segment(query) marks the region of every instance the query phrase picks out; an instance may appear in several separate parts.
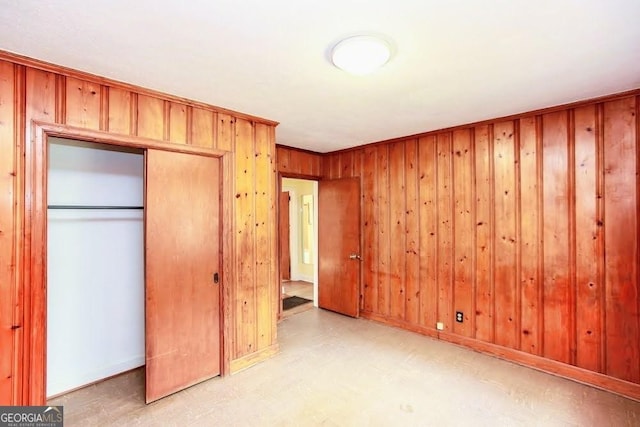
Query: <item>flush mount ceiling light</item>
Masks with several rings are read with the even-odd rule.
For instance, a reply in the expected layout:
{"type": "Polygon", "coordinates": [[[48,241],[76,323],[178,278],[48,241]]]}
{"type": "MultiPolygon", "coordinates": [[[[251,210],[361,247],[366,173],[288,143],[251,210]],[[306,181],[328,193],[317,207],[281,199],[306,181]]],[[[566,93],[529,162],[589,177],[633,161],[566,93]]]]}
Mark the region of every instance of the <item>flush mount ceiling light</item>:
{"type": "Polygon", "coordinates": [[[391,52],[389,44],[385,41],[377,37],[360,35],[347,38],[339,42],[332,50],[332,61],[335,66],[347,72],[357,75],[365,75],[373,72],[385,64],[390,58],[391,52]]]}

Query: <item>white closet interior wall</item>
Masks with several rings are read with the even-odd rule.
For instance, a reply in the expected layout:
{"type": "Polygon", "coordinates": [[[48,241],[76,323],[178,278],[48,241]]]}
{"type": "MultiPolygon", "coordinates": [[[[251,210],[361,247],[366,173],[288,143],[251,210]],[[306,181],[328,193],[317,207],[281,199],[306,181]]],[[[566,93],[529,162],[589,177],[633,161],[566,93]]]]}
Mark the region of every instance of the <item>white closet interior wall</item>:
{"type": "MultiPolygon", "coordinates": [[[[53,396],[130,369],[144,365],[144,214],[142,209],[59,209],[49,208],[48,212],[47,265],[47,396],[53,396]]],[[[72,205],[101,206],[142,206],[144,197],[144,157],[142,152],[115,151],[107,146],[49,138],[48,206],[72,205]]]]}

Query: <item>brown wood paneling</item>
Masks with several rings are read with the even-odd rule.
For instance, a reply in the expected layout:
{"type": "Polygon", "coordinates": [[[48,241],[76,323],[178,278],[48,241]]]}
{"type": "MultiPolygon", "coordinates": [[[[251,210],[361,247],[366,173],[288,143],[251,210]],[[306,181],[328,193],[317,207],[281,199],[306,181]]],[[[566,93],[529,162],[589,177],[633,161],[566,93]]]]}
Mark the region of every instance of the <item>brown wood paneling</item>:
{"type": "Polygon", "coordinates": [[[235,182],[236,211],[235,215],[236,233],[235,237],[238,256],[236,258],[236,278],[237,282],[236,305],[236,311],[235,356],[239,357],[252,353],[257,350],[256,284],[255,265],[255,212],[254,208],[255,198],[254,182],[256,173],[254,147],[254,127],[253,123],[240,118],[236,123],[235,182]]]}
{"type": "Polygon", "coordinates": [[[404,183],[405,179],[404,148],[404,141],[390,145],[389,152],[389,198],[390,220],[390,235],[393,236],[390,240],[389,281],[390,307],[390,316],[397,319],[404,319],[405,311],[405,286],[406,264],[406,252],[405,201],[406,193],[404,183]]]}
{"type": "Polygon", "coordinates": [[[66,93],[65,100],[66,124],[74,126],[92,129],[100,129],[101,109],[101,89],[100,85],[95,83],[72,78],[66,78],[66,93]]]}
{"type": "Polygon", "coordinates": [[[405,156],[406,174],[405,178],[406,208],[406,218],[405,222],[406,230],[405,254],[406,259],[405,288],[405,320],[412,324],[419,324],[420,316],[420,261],[419,256],[420,234],[419,202],[418,181],[418,149],[417,140],[410,140],[405,143],[405,156]]]}
{"type": "MultiPolygon", "coordinates": [[[[329,155],[323,160],[323,177],[327,179],[337,179],[341,177],[341,155],[339,154],[329,155]]],[[[295,164],[292,159],[291,163],[294,165],[290,166],[293,168],[295,164]]],[[[293,151],[290,155],[294,156],[293,151]]]]}
{"type": "Polygon", "coordinates": [[[291,150],[285,147],[277,146],[276,149],[276,154],[278,165],[278,171],[286,173],[289,172],[290,156],[291,150]]]}
{"type": "Polygon", "coordinates": [[[355,164],[354,151],[348,151],[340,154],[340,168],[339,177],[349,177],[358,176],[354,172],[355,168],[355,164]]]}
{"type": "Polygon", "coordinates": [[[494,193],[495,197],[494,224],[495,253],[494,260],[494,290],[496,310],[494,320],[496,324],[494,343],[511,348],[517,348],[519,335],[518,330],[517,283],[516,268],[518,236],[516,234],[516,182],[514,134],[513,122],[500,122],[493,126],[494,148],[493,158],[494,164],[494,193]]]}
{"type": "Polygon", "coordinates": [[[638,164],[638,143],[635,98],[628,98],[604,103],[604,188],[605,216],[604,227],[605,231],[606,323],[605,336],[607,353],[605,371],[609,375],[636,383],[640,382],[640,344],[638,302],[639,295],[638,272],[638,245],[639,235],[637,209],[638,164]]]}
{"type": "Polygon", "coordinates": [[[16,190],[16,148],[14,143],[16,111],[16,65],[2,61],[0,65],[0,154],[0,210],[0,346],[2,350],[0,354],[0,402],[10,402],[13,390],[14,330],[13,309],[16,303],[14,299],[15,279],[15,251],[16,239],[14,201],[16,190]]]}
{"type": "Polygon", "coordinates": [[[200,108],[192,108],[191,133],[191,143],[195,146],[213,148],[215,144],[214,119],[215,114],[211,111],[200,108]]]}
{"type": "Polygon", "coordinates": [[[437,146],[435,137],[424,137],[419,140],[418,149],[419,195],[419,217],[420,239],[419,248],[420,270],[420,313],[419,324],[424,327],[435,329],[437,320],[438,289],[437,282],[437,237],[438,223],[436,186],[437,174],[437,146]]]}
{"type": "Polygon", "coordinates": [[[362,176],[363,200],[363,246],[362,250],[363,268],[363,281],[362,285],[363,293],[363,311],[370,312],[378,312],[378,228],[377,224],[378,218],[377,163],[377,150],[374,148],[368,148],[364,150],[363,159],[363,172],[362,176]]]}
{"type": "Polygon", "coordinates": [[[598,166],[597,131],[597,117],[595,104],[575,109],[574,115],[575,157],[575,178],[576,282],[576,365],[596,372],[601,371],[601,348],[600,343],[602,339],[601,322],[601,301],[602,283],[598,275],[598,263],[593,261],[605,256],[599,251],[602,247],[602,234],[598,225],[597,198],[597,174],[598,166]]]}
{"type": "Polygon", "coordinates": [[[452,182],[452,137],[450,132],[437,135],[437,206],[438,214],[437,273],[438,295],[438,309],[437,320],[444,323],[444,331],[453,331],[453,261],[454,254],[453,241],[453,230],[452,193],[453,189],[452,182]]]}
{"type": "Polygon", "coordinates": [[[107,130],[112,133],[123,134],[127,135],[132,134],[132,116],[136,116],[133,113],[132,103],[134,96],[129,91],[113,87],[108,87],[108,126],[107,130]]]}
{"type": "MultiPolygon", "coordinates": [[[[322,161],[322,155],[293,148],[282,146],[276,146],[278,163],[277,170],[285,175],[290,176],[320,177],[326,175],[327,179],[331,177],[329,173],[323,175],[323,170],[321,165],[322,161]]],[[[354,176],[352,169],[351,174],[346,176],[354,176]]],[[[332,176],[336,178],[339,176],[332,176]]]]}
{"type": "Polygon", "coordinates": [[[263,124],[255,124],[255,249],[256,310],[257,326],[257,348],[261,349],[270,346],[274,340],[272,328],[275,318],[275,313],[271,296],[276,289],[273,285],[274,272],[272,261],[276,256],[273,246],[268,243],[275,238],[276,211],[271,194],[274,192],[273,183],[274,172],[272,168],[272,157],[270,149],[269,128],[263,124]]]}
{"type": "Polygon", "coordinates": [[[543,179],[544,251],[544,327],[543,356],[566,363],[570,362],[570,313],[571,309],[567,303],[570,299],[569,266],[569,212],[568,115],[566,111],[543,115],[543,179]]]}
{"type": "MultiPolygon", "coordinates": [[[[377,158],[378,221],[377,225],[378,239],[378,288],[377,297],[378,313],[384,316],[388,316],[390,312],[390,304],[391,300],[390,291],[390,275],[391,239],[389,193],[390,189],[389,166],[389,146],[380,146],[376,148],[377,158]]],[[[325,158],[323,165],[327,164],[325,158]]]]}
{"type": "Polygon", "coordinates": [[[475,270],[476,278],[475,337],[483,341],[494,342],[494,323],[493,319],[494,307],[493,278],[493,184],[493,145],[491,135],[493,127],[487,126],[482,126],[475,129],[474,139],[475,147],[476,198],[475,202],[476,216],[475,222],[476,254],[476,265],[475,270]]]}
{"type": "Polygon", "coordinates": [[[520,257],[521,269],[520,273],[521,305],[520,349],[533,354],[540,354],[539,329],[539,317],[540,311],[539,300],[541,287],[540,283],[538,255],[540,250],[539,239],[539,214],[538,197],[540,189],[538,171],[540,154],[538,150],[539,135],[536,116],[523,117],[519,122],[520,160],[520,206],[521,210],[520,221],[520,257]]]}
{"type": "Polygon", "coordinates": [[[143,137],[159,140],[163,140],[165,136],[165,118],[164,105],[165,101],[159,98],[143,95],[139,95],[137,98],[137,135],[143,137]]]}
{"type": "MultiPolygon", "coordinates": [[[[187,144],[188,139],[187,124],[187,112],[188,108],[187,105],[175,102],[168,102],[169,114],[169,141],[174,143],[183,144],[187,144]]],[[[208,146],[208,148],[215,148],[212,146],[208,146]]],[[[210,135],[214,132],[210,131],[210,135]]]]}
{"type": "Polygon", "coordinates": [[[305,158],[305,154],[297,150],[292,150],[289,155],[290,158],[289,163],[290,171],[296,174],[302,174],[302,171],[306,169],[305,158]]]}
{"type": "MultiPolygon", "coordinates": [[[[556,366],[574,366],[610,375],[609,386],[624,389],[612,377],[635,381],[640,369],[638,261],[638,220],[640,189],[637,174],[640,154],[636,97],[620,97],[605,103],[592,102],[537,115],[531,114],[482,124],[429,133],[418,140],[417,166],[419,226],[416,232],[411,224],[412,171],[411,136],[366,146],[363,171],[365,247],[377,255],[363,259],[365,284],[363,307],[365,317],[433,336],[436,321],[446,323],[442,338],[530,362],[558,372],[574,372],[576,378],[602,383],[599,378],[556,366]],[[412,235],[418,234],[419,313],[417,321],[409,307],[413,292],[412,235]],[[396,297],[398,279],[405,276],[405,318],[400,317],[396,297]],[[455,323],[454,310],[466,313],[463,324],[455,323]],[[393,262],[404,257],[405,271],[398,271],[393,262]],[[404,242],[398,236],[398,221],[405,226],[404,242]],[[524,351],[532,357],[513,357],[515,351],[524,351]],[[396,151],[404,146],[404,162],[396,151]],[[369,289],[367,277],[376,278],[369,289]],[[404,199],[396,192],[404,187],[404,199]],[[398,184],[403,173],[405,185],[398,184]],[[366,197],[377,190],[376,198],[366,197]],[[366,206],[373,199],[378,205],[366,206]]],[[[326,175],[349,173],[347,150],[324,156],[326,175]]]]}
{"type": "Polygon", "coordinates": [[[474,190],[473,169],[473,155],[471,139],[471,131],[467,129],[453,131],[452,151],[453,173],[453,199],[454,205],[453,209],[454,245],[454,286],[453,295],[454,311],[463,313],[463,322],[453,322],[453,329],[455,333],[467,336],[473,336],[474,332],[473,323],[474,300],[473,249],[474,244],[473,203],[474,190]]]}
{"type": "Polygon", "coordinates": [[[235,130],[235,118],[227,114],[217,113],[216,132],[216,138],[217,148],[226,151],[234,151],[235,144],[234,140],[235,130]]]}

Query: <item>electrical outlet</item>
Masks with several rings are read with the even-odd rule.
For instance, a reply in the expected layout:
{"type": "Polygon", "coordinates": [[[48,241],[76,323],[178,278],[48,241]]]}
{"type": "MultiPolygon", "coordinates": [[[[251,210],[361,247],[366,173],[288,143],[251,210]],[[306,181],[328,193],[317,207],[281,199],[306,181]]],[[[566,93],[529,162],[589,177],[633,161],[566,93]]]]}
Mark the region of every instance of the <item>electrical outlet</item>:
{"type": "Polygon", "coordinates": [[[437,322],[436,325],[436,329],[440,331],[444,330],[444,326],[443,322],[437,322]]]}
{"type": "Polygon", "coordinates": [[[456,322],[461,323],[463,322],[464,318],[463,312],[459,311],[456,311],[456,322]]]}

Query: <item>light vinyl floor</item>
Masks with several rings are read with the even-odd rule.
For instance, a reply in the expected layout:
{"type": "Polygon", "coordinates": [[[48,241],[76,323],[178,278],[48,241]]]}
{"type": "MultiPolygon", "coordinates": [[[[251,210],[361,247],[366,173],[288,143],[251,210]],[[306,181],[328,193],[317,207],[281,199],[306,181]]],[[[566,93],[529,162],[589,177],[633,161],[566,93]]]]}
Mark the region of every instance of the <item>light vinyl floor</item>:
{"type": "Polygon", "coordinates": [[[210,380],[149,405],[144,404],[142,371],[138,370],[60,397],[48,403],[65,406],[65,426],[143,425],[148,426],[472,426],[640,426],[640,403],[606,392],[419,335],[364,320],[353,319],[315,308],[287,318],[280,323],[278,333],[281,351],[273,358],[232,376],[210,380]]]}

